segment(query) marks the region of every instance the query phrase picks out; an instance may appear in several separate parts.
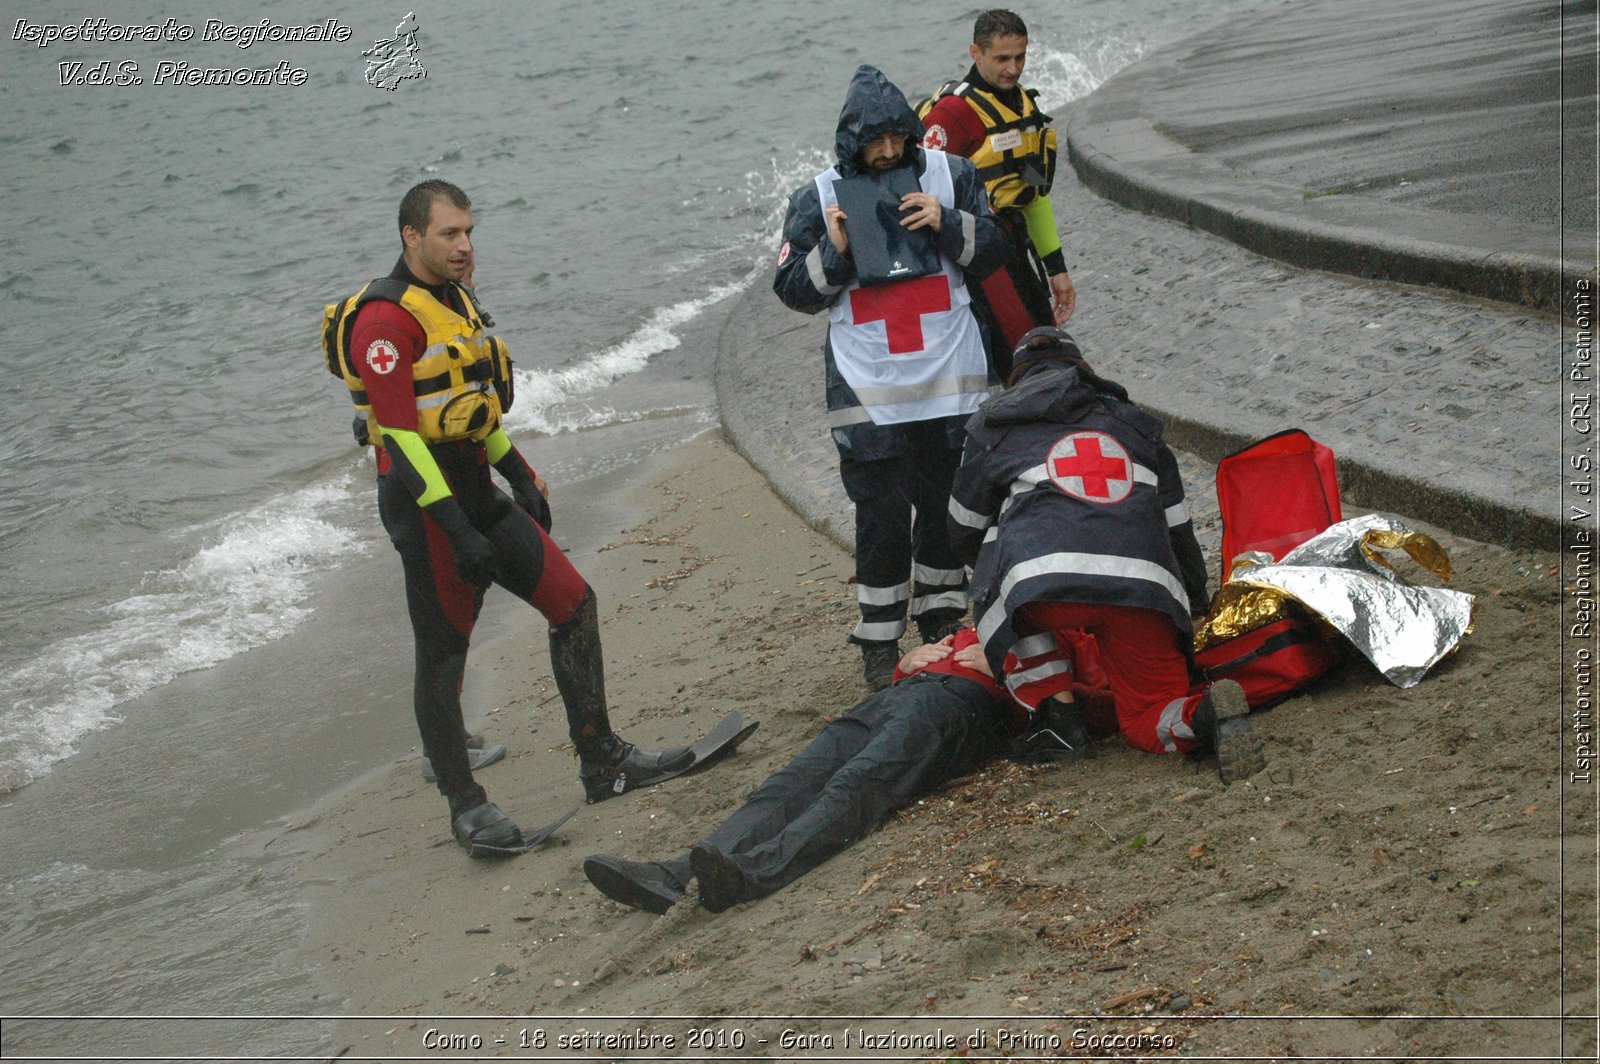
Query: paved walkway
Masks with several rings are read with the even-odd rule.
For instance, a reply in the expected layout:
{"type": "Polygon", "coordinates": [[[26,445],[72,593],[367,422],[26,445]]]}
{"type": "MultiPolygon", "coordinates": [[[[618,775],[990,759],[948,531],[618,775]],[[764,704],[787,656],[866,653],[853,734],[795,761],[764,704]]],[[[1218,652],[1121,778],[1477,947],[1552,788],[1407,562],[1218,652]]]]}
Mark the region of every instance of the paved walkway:
{"type": "MultiPolygon", "coordinates": [[[[1167,420],[1169,442],[1187,452],[1185,472],[1204,546],[1217,547],[1212,462],[1232,450],[1284,428],[1301,427],[1339,456],[1342,494],[1349,503],[1428,522],[1480,540],[1553,549],[1558,542],[1563,338],[1557,315],[1519,303],[1311,270],[1255,254],[1209,232],[1131,210],[1095,196],[1064,167],[1053,194],[1080,303],[1070,328],[1093,365],[1167,420]]],[[[853,525],[824,421],[821,356],[826,320],[794,314],[761,283],[742,296],[722,333],[716,381],[727,434],[798,511],[849,548],[853,525]]],[[[1161,91],[1142,98],[1186,101],[1189,122],[1204,118],[1200,83],[1191,96],[1177,75],[1179,54],[1204,59],[1205,86],[1225,83],[1229,56],[1238,76],[1265,66],[1295,68],[1334,35],[1316,32],[1316,18],[1348,26],[1347,6],[1318,3],[1222,30],[1156,56],[1107,83],[1069,118],[1078,150],[1106,118],[1107,99],[1128,108],[1127,80],[1147,85],[1151,69],[1166,71],[1161,91]],[[1279,54],[1250,42],[1282,38],[1279,54]]],[[[1460,214],[1395,202],[1374,192],[1300,201],[1336,200],[1345,220],[1316,222],[1350,247],[1433,249],[1434,262],[1455,262],[1459,248],[1415,239],[1398,225],[1396,212],[1467,219],[1454,232],[1484,239],[1502,225],[1526,232],[1539,228],[1506,215],[1460,214]]],[[[1190,202],[1192,218],[1220,188],[1254,196],[1256,179],[1200,152],[1182,151],[1159,160],[1163,189],[1190,202]]],[[[1229,128],[1263,130],[1293,126],[1278,95],[1264,90],[1228,111],[1229,128]]],[[[1396,56],[1367,55],[1372,66],[1404,65],[1421,95],[1427,82],[1403,39],[1374,39],[1372,50],[1392,42],[1396,56]]],[[[1324,152],[1337,161],[1338,138],[1302,130],[1306,168],[1324,152]]],[[[1412,0],[1403,10],[1449,23],[1459,5],[1412,0]]],[[[1540,285],[1531,252],[1513,259],[1529,292],[1540,285]]],[[[1456,83],[1463,44],[1442,56],[1440,77],[1456,83]]],[[[1482,10],[1475,24],[1487,34],[1493,20],[1482,10]]],[[[1119,117],[1121,135],[1131,136],[1133,118],[1119,117]]],[[[1350,7],[1380,7],[1374,0],[1351,0],[1350,7]]]]}
{"type": "Polygon", "coordinates": [[[1253,250],[1297,265],[1442,287],[1551,311],[1562,307],[1563,277],[1595,276],[1596,34],[1592,7],[1521,0],[1316,0],[1210,30],[1145,60],[1102,86],[1071,115],[1069,156],[1081,179],[1103,196],[1216,233],[1253,250]]]}

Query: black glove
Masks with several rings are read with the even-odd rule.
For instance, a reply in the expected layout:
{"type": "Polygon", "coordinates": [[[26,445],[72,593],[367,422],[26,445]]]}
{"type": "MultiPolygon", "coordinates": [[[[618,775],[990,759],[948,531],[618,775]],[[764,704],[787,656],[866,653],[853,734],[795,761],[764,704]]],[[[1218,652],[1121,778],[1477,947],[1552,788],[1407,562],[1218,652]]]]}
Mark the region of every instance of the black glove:
{"type": "Polygon", "coordinates": [[[511,489],[514,502],[549,534],[552,526],[551,512],[546,497],[538,488],[535,473],[513,446],[494,465],[511,489]]]}
{"type": "Polygon", "coordinates": [[[449,538],[458,572],[467,583],[480,590],[488,587],[499,575],[498,555],[491,542],[473,527],[455,497],[447,497],[431,504],[424,508],[449,538]]]}
{"type": "Polygon", "coordinates": [[[547,533],[551,532],[552,522],[551,512],[546,498],[530,479],[523,483],[515,483],[511,485],[513,498],[516,504],[530,516],[547,533]]]}

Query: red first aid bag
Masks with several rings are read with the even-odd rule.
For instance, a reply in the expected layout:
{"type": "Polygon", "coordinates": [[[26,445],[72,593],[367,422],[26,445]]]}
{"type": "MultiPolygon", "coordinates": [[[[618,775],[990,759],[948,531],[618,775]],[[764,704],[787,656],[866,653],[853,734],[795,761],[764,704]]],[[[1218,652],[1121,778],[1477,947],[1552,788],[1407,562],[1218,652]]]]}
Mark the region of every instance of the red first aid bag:
{"type": "Polygon", "coordinates": [[[1210,682],[1227,679],[1240,683],[1251,710],[1263,709],[1289,698],[1341,663],[1344,657],[1344,642],[1290,603],[1287,615],[1196,653],[1196,663],[1210,682]]]}
{"type": "MultiPolygon", "coordinates": [[[[1298,429],[1277,433],[1222,459],[1217,466],[1217,492],[1222,518],[1222,579],[1228,581],[1235,556],[1248,551],[1263,551],[1276,560],[1342,519],[1334,457],[1330,449],[1298,429]]],[[[1344,642],[1335,632],[1291,601],[1273,620],[1196,652],[1196,664],[1212,682],[1228,678],[1241,684],[1251,709],[1260,709],[1286,699],[1337,666],[1344,659],[1344,642]]]]}
{"type": "Polygon", "coordinates": [[[1333,451],[1296,428],[1270,436],[1220,460],[1217,467],[1217,494],[1222,516],[1222,582],[1228,581],[1235,556],[1248,551],[1263,551],[1278,561],[1290,550],[1342,520],[1333,451]]]}

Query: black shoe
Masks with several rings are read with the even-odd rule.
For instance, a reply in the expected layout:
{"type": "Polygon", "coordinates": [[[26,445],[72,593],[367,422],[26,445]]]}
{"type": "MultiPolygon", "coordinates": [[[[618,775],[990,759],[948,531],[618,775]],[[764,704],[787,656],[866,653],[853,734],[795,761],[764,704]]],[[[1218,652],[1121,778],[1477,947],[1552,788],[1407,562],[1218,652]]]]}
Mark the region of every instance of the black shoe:
{"type": "Polygon", "coordinates": [[[662,751],[642,750],[612,734],[602,740],[595,751],[580,760],[580,779],[583,784],[587,802],[594,803],[649,785],[659,779],[676,774],[692,763],[694,755],[690,747],[675,747],[662,751]]]}
{"type": "Polygon", "coordinates": [[[682,898],[685,892],[683,886],[658,863],[630,861],[599,853],[586,858],[583,864],[584,873],[594,887],[607,897],[622,904],[661,915],[682,898]]]}
{"type": "Polygon", "coordinates": [[[879,691],[891,685],[895,670],[900,658],[899,645],[897,641],[864,641],[860,644],[864,665],[864,679],[871,691],[879,691]]]}
{"type": "MultiPolygon", "coordinates": [[[[507,752],[506,744],[496,744],[491,747],[483,747],[481,738],[474,737],[468,737],[468,757],[470,771],[476,772],[503,759],[507,752]],[[476,748],[472,744],[475,738],[479,744],[476,748]]],[[[424,755],[421,759],[421,773],[426,782],[438,782],[438,775],[429,758],[424,755]]]]}
{"type": "Polygon", "coordinates": [[[690,863],[697,881],[700,905],[712,913],[720,913],[742,901],[745,889],[745,881],[742,871],[733,860],[711,845],[703,843],[694,847],[690,853],[690,863]]]}
{"type": "Polygon", "coordinates": [[[1249,720],[1249,707],[1242,687],[1232,680],[1221,680],[1212,685],[1193,714],[1191,726],[1200,745],[1217,753],[1222,781],[1228,783],[1247,778],[1265,769],[1264,749],[1260,738],[1254,732],[1249,720]]]}
{"type": "Polygon", "coordinates": [[[916,621],[921,641],[925,645],[938,643],[961,630],[963,626],[963,614],[948,610],[937,610],[918,617],[916,621]]]}
{"type": "Polygon", "coordinates": [[[512,856],[524,849],[522,831],[493,803],[485,802],[455,816],[452,825],[452,832],[457,842],[474,858],[488,858],[512,856]]]}
{"type": "Polygon", "coordinates": [[[1039,762],[1072,762],[1095,756],[1092,740],[1086,725],[1083,709],[1076,703],[1063,703],[1051,698],[1044,703],[1035,715],[1030,729],[1015,745],[1015,757],[1020,760],[1039,762]]]}

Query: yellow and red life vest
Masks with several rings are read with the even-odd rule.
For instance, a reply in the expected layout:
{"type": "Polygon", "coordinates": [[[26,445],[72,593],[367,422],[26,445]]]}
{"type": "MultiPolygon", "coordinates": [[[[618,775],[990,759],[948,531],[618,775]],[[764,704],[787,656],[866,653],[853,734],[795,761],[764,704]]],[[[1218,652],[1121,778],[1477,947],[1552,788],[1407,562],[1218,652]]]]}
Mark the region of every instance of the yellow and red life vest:
{"type": "Polygon", "coordinates": [[[416,401],[418,435],[428,444],[467,439],[481,442],[499,427],[502,414],[510,409],[513,397],[511,363],[505,343],[489,331],[494,323],[463,285],[454,285],[466,313],[458,312],[425,289],[387,276],[370,282],[354,295],[325,307],[322,340],[325,363],[329,372],[345,381],[358,415],[366,419],[368,440],[377,442],[379,430],[349,347],[357,312],[368,302],[378,298],[398,304],[415,318],[425,335],[425,350],[413,365],[413,385],[416,401]]]}
{"type": "Polygon", "coordinates": [[[969,156],[987,189],[992,209],[1023,208],[1040,195],[1048,193],[1054,175],[1057,155],[1057,136],[1049,124],[1053,120],[1037,108],[1037,90],[1021,91],[1022,113],[1014,112],[993,93],[977,87],[967,81],[949,81],[916,108],[920,118],[925,120],[939,99],[953,94],[967,101],[984,125],[985,137],[979,148],[969,156]]]}

